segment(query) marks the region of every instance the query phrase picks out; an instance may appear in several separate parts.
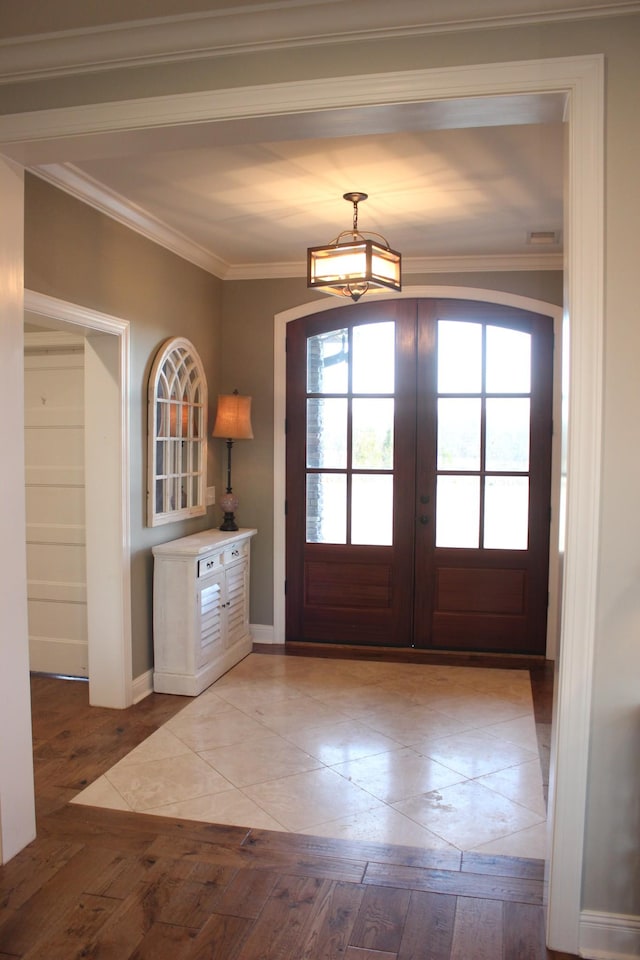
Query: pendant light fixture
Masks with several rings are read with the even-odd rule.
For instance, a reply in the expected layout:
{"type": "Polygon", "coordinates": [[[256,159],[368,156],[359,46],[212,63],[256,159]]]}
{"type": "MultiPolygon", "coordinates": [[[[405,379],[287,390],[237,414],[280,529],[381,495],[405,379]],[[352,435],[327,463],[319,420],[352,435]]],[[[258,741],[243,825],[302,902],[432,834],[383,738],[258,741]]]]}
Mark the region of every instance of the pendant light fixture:
{"type": "Polygon", "coordinates": [[[360,192],[348,192],[342,197],[353,204],[353,229],[343,231],[329,244],[309,248],[307,252],[307,286],[333,295],[349,297],[356,301],[370,289],[387,289],[395,291],[401,291],[401,254],[391,249],[385,237],[371,231],[365,233],[377,239],[367,239],[358,228],[358,204],[367,199],[368,194],[360,192]]]}

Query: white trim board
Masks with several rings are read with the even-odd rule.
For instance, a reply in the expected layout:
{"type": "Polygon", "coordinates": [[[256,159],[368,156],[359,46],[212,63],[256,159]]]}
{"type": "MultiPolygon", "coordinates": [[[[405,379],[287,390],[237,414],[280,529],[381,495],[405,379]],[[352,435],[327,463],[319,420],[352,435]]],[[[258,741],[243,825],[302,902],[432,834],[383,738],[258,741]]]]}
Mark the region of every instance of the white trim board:
{"type": "MultiPolygon", "coordinates": [[[[550,803],[552,826],[549,874],[548,942],[552,948],[571,953],[578,952],[588,755],[595,630],[595,595],[600,518],[598,504],[601,464],[603,299],[604,97],[603,56],[590,56],[483,64],[368,76],[327,78],[315,81],[213,91],[191,95],[18,114],[0,119],[0,143],[5,154],[25,164],[65,161],[65,137],[80,138],[86,144],[94,133],[138,132],[162,126],[175,129],[187,122],[279,115],[289,112],[301,115],[326,109],[346,109],[372,104],[397,105],[453,98],[565,92],[568,98],[569,151],[566,271],[568,320],[576,318],[571,331],[570,416],[568,450],[571,472],[568,478],[567,526],[558,707],[553,739],[556,772],[550,803]]],[[[21,236],[22,218],[9,206],[10,229],[21,236]]]]}
{"type": "Polygon", "coordinates": [[[593,960],[633,960],[640,956],[640,917],[636,916],[619,915],[584,910],[580,916],[580,956],[593,960]]]}
{"type": "Polygon", "coordinates": [[[145,672],[134,679],[132,687],[132,703],[136,704],[154,692],[153,685],[153,669],[150,669],[145,672]]]}
{"type": "Polygon", "coordinates": [[[0,645],[0,723],[2,730],[0,741],[0,863],[5,863],[34,838],[36,831],[29,675],[25,523],[24,368],[23,364],[24,322],[22,279],[24,268],[23,197],[23,171],[0,157],[0,264],[0,403],[7,414],[0,422],[0,442],[3,452],[3,494],[0,503],[0,534],[3,549],[0,555],[0,619],[2,634],[0,645]]]}
{"type": "Polygon", "coordinates": [[[85,436],[87,447],[85,461],[87,507],[86,512],[87,606],[88,612],[89,682],[90,704],[123,709],[133,703],[130,595],[130,538],[129,515],[130,491],[129,442],[129,325],[127,321],[26,289],[23,303],[31,321],[36,316],[73,325],[84,331],[86,363],[85,398],[87,425],[85,436]],[[99,429],[91,430],[90,422],[95,422],[99,429]]]}
{"type": "Polygon", "coordinates": [[[587,73],[603,61],[601,55],[592,55],[414,70],[248,86],[48,109],[0,116],[0,141],[6,154],[27,165],[61,162],[78,149],[78,143],[67,138],[82,138],[82,144],[91,144],[92,135],[119,134],[131,141],[153,134],[156,150],[165,142],[175,144],[194,130],[192,125],[233,120],[282,117],[328,110],[389,106],[470,97],[490,97],[575,91],[587,73]]]}
{"type": "Polygon", "coordinates": [[[482,30],[544,22],[560,22],[634,14],[640,10],[638,0],[566,0],[555,10],[537,0],[519,0],[516,11],[512,0],[494,0],[486,13],[478,3],[470,4],[456,0],[395,0],[391,19],[387,0],[341,3],[330,0],[279,0],[269,3],[236,5],[205,12],[143,19],[13,38],[0,42],[1,61],[0,83],[87,73],[245,53],[410,36],[482,30]]]}
{"type": "Polygon", "coordinates": [[[272,644],[280,642],[275,640],[273,626],[269,625],[255,624],[250,624],[250,630],[252,637],[253,643],[258,644],[272,644]]]}

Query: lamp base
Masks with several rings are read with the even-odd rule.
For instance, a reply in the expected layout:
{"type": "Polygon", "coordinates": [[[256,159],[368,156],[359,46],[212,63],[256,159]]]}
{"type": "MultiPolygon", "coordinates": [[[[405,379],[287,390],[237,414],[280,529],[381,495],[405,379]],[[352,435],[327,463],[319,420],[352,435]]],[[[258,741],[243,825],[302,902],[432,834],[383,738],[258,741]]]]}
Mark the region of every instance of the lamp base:
{"type": "Polygon", "coordinates": [[[233,512],[225,512],[224,516],[223,521],[219,528],[222,531],[236,531],[239,529],[233,512]]]}
{"type": "Polygon", "coordinates": [[[219,529],[223,531],[235,531],[239,529],[235,519],[234,512],[238,505],[238,499],[233,493],[229,486],[226,492],[220,499],[220,505],[224,511],[224,516],[223,521],[219,529]]]}

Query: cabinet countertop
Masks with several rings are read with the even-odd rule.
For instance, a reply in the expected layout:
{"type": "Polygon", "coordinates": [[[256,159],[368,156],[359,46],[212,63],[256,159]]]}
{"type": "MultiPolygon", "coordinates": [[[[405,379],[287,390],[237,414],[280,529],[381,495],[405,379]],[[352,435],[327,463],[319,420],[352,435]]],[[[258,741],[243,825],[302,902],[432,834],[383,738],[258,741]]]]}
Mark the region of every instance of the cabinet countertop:
{"type": "Polygon", "coordinates": [[[242,528],[236,531],[230,532],[217,529],[211,529],[171,541],[156,545],[152,549],[153,556],[172,556],[195,557],[223,547],[229,544],[255,535],[258,530],[250,528],[242,528]]]}

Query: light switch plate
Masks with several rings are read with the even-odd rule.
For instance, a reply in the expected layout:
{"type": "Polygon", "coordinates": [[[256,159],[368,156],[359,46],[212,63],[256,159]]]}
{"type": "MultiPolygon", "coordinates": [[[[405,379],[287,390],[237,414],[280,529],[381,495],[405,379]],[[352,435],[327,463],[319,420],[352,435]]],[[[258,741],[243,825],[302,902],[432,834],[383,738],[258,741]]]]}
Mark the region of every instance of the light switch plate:
{"type": "Polygon", "coordinates": [[[215,504],[216,500],[215,499],[215,486],[211,486],[206,488],[206,504],[207,506],[215,504]]]}

